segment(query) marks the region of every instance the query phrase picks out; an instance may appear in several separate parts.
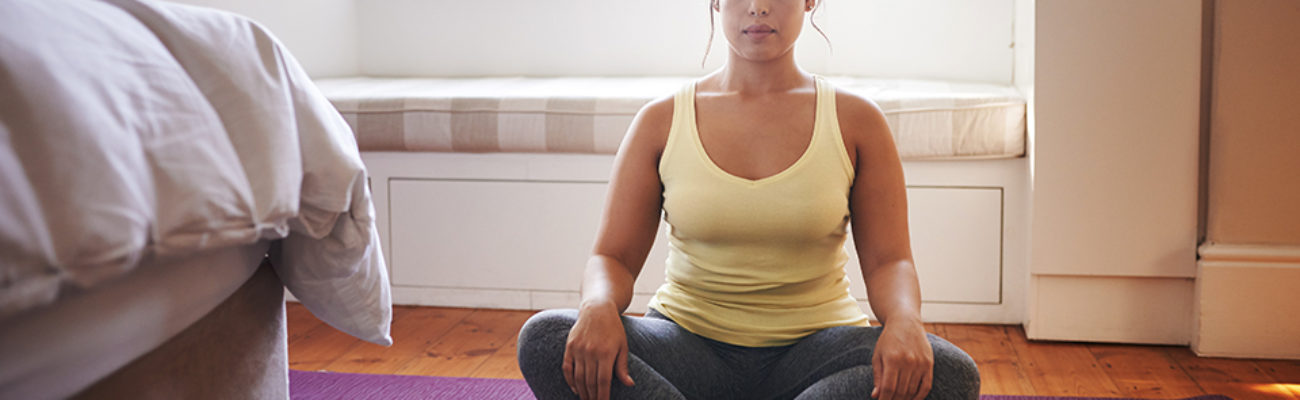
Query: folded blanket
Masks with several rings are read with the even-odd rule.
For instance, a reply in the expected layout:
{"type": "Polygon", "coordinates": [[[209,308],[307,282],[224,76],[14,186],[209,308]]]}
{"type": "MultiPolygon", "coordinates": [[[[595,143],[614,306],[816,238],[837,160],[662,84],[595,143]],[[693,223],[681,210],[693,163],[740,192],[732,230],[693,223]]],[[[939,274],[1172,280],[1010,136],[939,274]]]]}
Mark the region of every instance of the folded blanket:
{"type": "Polygon", "coordinates": [[[52,302],[70,289],[84,289],[129,272],[144,259],[185,256],[203,250],[282,239],[273,260],[281,279],[300,301],[326,322],[361,339],[387,345],[391,312],[390,287],[375,228],[367,177],[351,130],[271,32],[243,17],[214,10],[154,1],[13,0],[0,3],[0,319],[52,302]]]}

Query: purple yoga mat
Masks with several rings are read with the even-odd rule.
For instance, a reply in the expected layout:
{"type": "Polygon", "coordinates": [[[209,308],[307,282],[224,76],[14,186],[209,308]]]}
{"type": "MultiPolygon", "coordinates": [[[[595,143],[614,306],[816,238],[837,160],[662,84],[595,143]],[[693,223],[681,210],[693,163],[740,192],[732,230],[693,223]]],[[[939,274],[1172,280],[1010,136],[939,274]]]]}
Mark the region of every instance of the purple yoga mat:
{"type": "MultiPolygon", "coordinates": [[[[292,400],[345,399],[354,400],[449,399],[480,399],[484,400],[507,399],[535,399],[523,380],[503,379],[465,378],[320,372],[289,370],[290,396],[292,400]]],[[[982,395],[979,400],[1143,400],[1139,399],[1127,399],[1071,397],[1023,396],[982,395]]],[[[1225,396],[1210,395],[1181,399],[1182,400],[1233,400],[1225,396]]]]}
{"type": "Polygon", "coordinates": [[[289,370],[290,396],[292,400],[314,400],[337,399],[361,400],[440,399],[535,399],[524,381],[508,379],[463,378],[318,372],[289,370]]]}

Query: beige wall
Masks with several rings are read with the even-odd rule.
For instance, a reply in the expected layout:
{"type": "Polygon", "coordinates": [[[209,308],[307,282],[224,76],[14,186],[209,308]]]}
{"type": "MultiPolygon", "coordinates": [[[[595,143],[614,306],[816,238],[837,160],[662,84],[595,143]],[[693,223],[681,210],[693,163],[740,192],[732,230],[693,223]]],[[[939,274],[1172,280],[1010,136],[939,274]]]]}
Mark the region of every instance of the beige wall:
{"type": "Polygon", "coordinates": [[[1201,355],[1214,356],[1300,359],[1300,306],[1295,301],[1294,287],[1300,279],[1300,86],[1300,2],[1292,0],[1218,0],[1214,5],[1209,112],[1206,241],[1200,248],[1195,293],[1193,350],[1201,355]]]}
{"type": "Polygon", "coordinates": [[[1207,237],[1210,242],[1241,244],[1300,244],[1300,2],[1293,0],[1268,0],[1224,1],[1216,1],[1211,116],[1207,237]]]}

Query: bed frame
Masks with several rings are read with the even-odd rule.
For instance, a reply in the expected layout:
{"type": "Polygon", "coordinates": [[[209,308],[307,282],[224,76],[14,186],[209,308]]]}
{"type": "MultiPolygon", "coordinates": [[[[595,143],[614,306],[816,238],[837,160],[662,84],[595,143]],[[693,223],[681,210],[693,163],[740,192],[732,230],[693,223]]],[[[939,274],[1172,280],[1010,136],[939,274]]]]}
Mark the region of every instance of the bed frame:
{"type": "Polygon", "coordinates": [[[4,366],[0,368],[0,398],[25,399],[183,399],[217,398],[226,399],[288,399],[288,369],[283,286],[270,264],[264,261],[268,243],[259,244],[204,253],[178,260],[146,264],[121,279],[5,321],[0,327],[0,354],[4,354],[4,366]]]}

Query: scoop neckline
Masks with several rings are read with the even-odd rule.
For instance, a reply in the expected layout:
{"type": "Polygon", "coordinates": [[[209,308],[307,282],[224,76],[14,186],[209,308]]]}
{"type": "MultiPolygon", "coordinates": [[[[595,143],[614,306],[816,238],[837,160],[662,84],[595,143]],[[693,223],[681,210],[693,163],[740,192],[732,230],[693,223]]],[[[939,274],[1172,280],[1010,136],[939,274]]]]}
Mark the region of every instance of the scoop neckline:
{"type": "Polygon", "coordinates": [[[809,140],[800,156],[791,164],[775,174],[756,179],[752,179],[739,176],[727,171],[719,166],[708,153],[703,144],[698,125],[696,98],[696,94],[699,81],[692,83],[689,99],[690,103],[690,125],[694,143],[700,155],[709,169],[729,179],[750,185],[755,186],[770,182],[791,174],[808,159],[818,138],[822,122],[820,116],[822,109],[823,87],[820,76],[813,76],[815,94],[814,105],[814,122],[809,140]]]}

